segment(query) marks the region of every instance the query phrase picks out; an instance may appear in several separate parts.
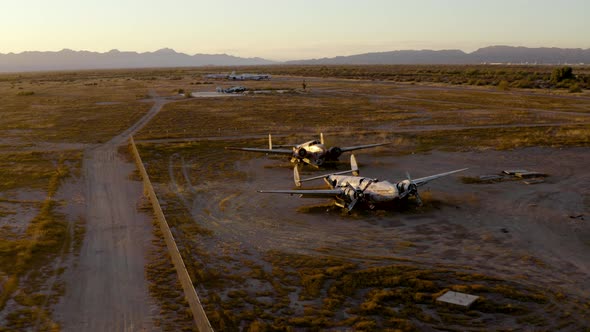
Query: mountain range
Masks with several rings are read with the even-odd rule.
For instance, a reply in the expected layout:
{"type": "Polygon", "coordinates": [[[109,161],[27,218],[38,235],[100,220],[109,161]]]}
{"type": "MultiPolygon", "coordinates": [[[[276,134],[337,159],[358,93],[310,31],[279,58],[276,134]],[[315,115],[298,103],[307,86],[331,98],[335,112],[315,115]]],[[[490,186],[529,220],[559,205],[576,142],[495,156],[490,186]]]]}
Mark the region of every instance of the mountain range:
{"type": "Polygon", "coordinates": [[[166,48],[151,52],[140,53],[136,52],[124,52],[113,50],[104,53],[85,51],[75,51],[67,49],[56,52],[45,52],[31,51],[19,53],[0,54],[0,72],[12,72],[58,70],[106,69],[133,68],[210,66],[237,66],[283,64],[320,64],[324,65],[341,64],[468,64],[497,63],[562,64],[566,63],[575,64],[581,63],[590,64],[590,49],[570,48],[535,48],[504,46],[489,46],[467,53],[461,50],[404,50],[385,52],[377,52],[327,58],[278,62],[257,57],[253,58],[245,58],[222,54],[199,54],[189,55],[166,48]]]}
{"type": "Polygon", "coordinates": [[[167,47],[153,52],[140,53],[136,52],[122,52],[118,50],[113,50],[104,53],[85,51],[75,51],[66,49],[56,52],[45,52],[31,51],[19,53],[0,54],[0,72],[12,72],[58,70],[108,69],[133,68],[176,67],[207,66],[231,66],[264,65],[276,63],[262,58],[244,58],[223,54],[201,54],[189,55],[177,52],[167,47]]]}
{"type": "Polygon", "coordinates": [[[356,55],[286,62],[292,64],[471,64],[494,63],[509,63],[518,64],[523,63],[536,64],[562,64],[566,63],[575,64],[583,63],[590,64],[590,49],[545,48],[535,48],[504,46],[489,46],[477,50],[471,53],[467,53],[461,50],[407,50],[367,53],[356,55]]]}

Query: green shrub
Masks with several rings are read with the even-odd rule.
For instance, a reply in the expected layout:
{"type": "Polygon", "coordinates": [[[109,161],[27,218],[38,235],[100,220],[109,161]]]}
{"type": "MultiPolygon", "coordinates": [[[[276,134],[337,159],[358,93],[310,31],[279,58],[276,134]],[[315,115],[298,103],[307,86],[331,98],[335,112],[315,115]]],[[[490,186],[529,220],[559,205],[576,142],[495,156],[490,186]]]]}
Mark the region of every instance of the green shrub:
{"type": "Polygon", "coordinates": [[[508,91],[509,89],[509,83],[505,80],[501,80],[497,87],[501,91],[508,91]]]}
{"type": "Polygon", "coordinates": [[[569,86],[569,92],[572,93],[577,93],[582,92],[582,90],[578,84],[576,83],[574,83],[569,86]]]}
{"type": "Polygon", "coordinates": [[[572,67],[567,66],[559,68],[555,68],[552,72],[551,77],[551,81],[555,83],[563,81],[563,80],[572,79],[574,78],[572,67]]]}

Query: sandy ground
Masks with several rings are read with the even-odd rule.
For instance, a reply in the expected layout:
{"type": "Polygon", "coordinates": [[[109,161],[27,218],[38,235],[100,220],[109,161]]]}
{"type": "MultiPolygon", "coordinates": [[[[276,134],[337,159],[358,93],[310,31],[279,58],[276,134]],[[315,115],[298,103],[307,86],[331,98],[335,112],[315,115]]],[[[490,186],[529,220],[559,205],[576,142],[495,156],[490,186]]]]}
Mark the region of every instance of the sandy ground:
{"type": "Polygon", "coordinates": [[[129,180],[129,176],[135,168],[134,164],[127,161],[117,153],[118,146],[126,143],[129,136],[146,124],[161,108],[166,102],[161,99],[156,99],[155,104],[145,116],[125,132],[103,145],[86,150],[84,158],[83,173],[86,186],[85,192],[86,208],[86,234],[78,261],[66,273],[66,294],[56,308],[56,319],[60,321],[64,331],[130,331],[153,330],[157,329],[152,323],[152,317],[157,314],[157,308],[150,298],[144,272],[145,256],[150,245],[148,240],[151,236],[151,221],[150,216],[137,212],[137,201],[142,197],[142,182],[129,180]]]}
{"type": "MultiPolygon", "coordinates": [[[[210,164],[223,157],[223,152],[214,152],[206,156],[171,156],[169,168],[183,167],[183,172],[170,172],[173,179],[171,186],[191,209],[195,220],[213,231],[220,247],[229,246],[252,252],[263,252],[274,249],[294,253],[318,254],[318,250],[327,255],[363,260],[390,258],[406,258],[429,265],[442,263],[456,265],[469,270],[510,279],[520,276],[526,284],[559,287],[574,296],[590,297],[590,215],[590,174],[586,169],[590,150],[586,148],[553,149],[549,148],[527,148],[514,151],[494,151],[451,153],[447,152],[398,156],[386,152],[376,153],[364,152],[357,155],[363,175],[396,181],[404,179],[406,169],[416,178],[464,167],[470,168],[467,172],[434,181],[420,190],[428,202],[423,208],[414,208],[409,211],[355,211],[350,216],[330,207],[330,199],[303,199],[293,196],[255,193],[257,189],[289,189],[293,187],[289,163],[279,159],[255,158],[236,162],[235,168],[247,174],[244,180],[202,178],[196,183],[189,182],[199,168],[190,166],[206,160],[210,164]],[[463,184],[459,177],[498,173],[505,169],[523,168],[551,174],[544,184],[527,185],[518,180],[491,184],[463,184]],[[569,217],[583,215],[584,220],[569,217]]],[[[306,169],[301,177],[316,175],[322,172],[306,169]]],[[[348,166],[343,162],[338,167],[344,169],[348,166]]]]}
{"type": "MultiPolygon", "coordinates": [[[[204,155],[173,155],[168,161],[171,180],[166,189],[176,192],[198,223],[215,233],[206,243],[213,251],[231,248],[234,253],[264,253],[270,250],[317,255],[326,255],[361,261],[407,258],[425,265],[450,264],[462,269],[510,279],[517,277],[525,284],[562,289],[570,295],[582,298],[590,297],[590,208],[590,174],[586,169],[590,150],[586,148],[551,149],[547,148],[530,148],[513,151],[495,151],[455,153],[443,152],[403,156],[395,155],[393,146],[391,151],[361,152],[357,155],[363,175],[381,179],[402,180],[408,170],[415,178],[468,166],[469,172],[435,181],[421,190],[427,203],[424,207],[407,210],[354,211],[350,216],[332,208],[329,200],[306,200],[288,196],[257,194],[256,189],[292,189],[292,166],[283,160],[256,155],[236,161],[233,168],[246,175],[237,179],[200,175],[198,165],[207,166],[226,161],[227,152],[214,150],[204,155]],[[545,183],[530,185],[517,181],[488,184],[465,184],[458,180],[461,175],[474,176],[497,173],[506,168],[525,168],[551,174],[545,183]],[[584,219],[570,217],[581,215],[584,219]]],[[[144,267],[151,227],[148,216],[138,213],[135,206],[142,193],[141,183],[128,180],[134,166],[117,154],[117,148],[152,118],[167,101],[156,99],[156,103],[147,115],[126,131],[104,145],[87,149],[84,160],[84,177],[86,184],[86,236],[77,265],[66,272],[66,294],[56,310],[56,316],[65,330],[153,330],[152,319],[155,307],[150,299],[144,274],[144,267]]],[[[321,171],[304,169],[302,176],[318,175],[321,171]]],[[[407,131],[441,130],[437,127],[413,128],[407,131]]],[[[237,137],[216,137],[232,145],[237,137]]],[[[348,165],[344,161],[337,167],[344,170],[348,165]]]]}
{"type": "Polygon", "coordinates": [[[243,96],[243,94],[224,93],[212,92],[192,92],[190,97],[197,98],[213,98],[232,97],[236,97],[243,96]]]}

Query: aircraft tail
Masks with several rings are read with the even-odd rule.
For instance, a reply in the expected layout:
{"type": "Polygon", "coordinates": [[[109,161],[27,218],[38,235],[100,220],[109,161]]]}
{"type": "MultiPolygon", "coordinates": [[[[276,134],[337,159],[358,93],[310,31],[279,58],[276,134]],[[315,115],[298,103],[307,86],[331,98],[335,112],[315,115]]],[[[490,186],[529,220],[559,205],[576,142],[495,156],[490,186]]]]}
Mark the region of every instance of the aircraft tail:
{"type": "Polygon", "coordinates": [[[303,179],[301,179],[296,165],[294,168],[294,180],[297,187],[300,187],[302,182],[310,181],[325,178],[331,175],[337,175],[342,174],[351,173],[356,176],[360,175],[359,174],[359,171],[357,162],[355,157],[352,153],[351,158],[351,168],[350,170],[335,172],[319,176],[303,179]]]}
{"type": "Polygon", "coordinates": [[[300,175],[299,174],[297,165],[295,165],[294,170],[294,181],[296,186],[298,187],[302,186],[301,185],[300,175]]]}
{"type": "Polygon", "coordinates": [[[350,159],[351,165],[351,170],[350,170],[354,176],[359,176],[360,172],[359,171],[358,164],[354,155],[355,154],[351,154],[351,161],[350,159]]]}
{"type": "Polygon", "coordinates": [[[320,141],[322,145],[326,144],[324,142],[324,138],[323,133],[320,133],[320,141]]]}
{"type": "Polygon", "coordinates": [[[269,150],[272,150],[272,140],[270,132],[268,136],[269,150]]]}

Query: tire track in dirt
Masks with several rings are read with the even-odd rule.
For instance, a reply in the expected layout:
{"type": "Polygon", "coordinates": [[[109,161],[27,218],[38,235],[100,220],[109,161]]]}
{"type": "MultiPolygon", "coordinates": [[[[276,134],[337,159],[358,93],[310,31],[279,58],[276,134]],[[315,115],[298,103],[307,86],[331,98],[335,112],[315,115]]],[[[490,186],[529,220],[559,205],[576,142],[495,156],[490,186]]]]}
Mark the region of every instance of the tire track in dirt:
{"type": "MultiPolygon", "coordinates": [[[[330,256],[362,261],[407,259],[429,265],[453,265],[512,279],[518,272],[531,278],[531,284],[558,285],[571,290],[590,291],[590,286],[587,282],[588,265],[584,258],[588,251],[583,247],[584,237],[563,223],[571,223],[562,212],[583,206],[582,198],[570,199],[588,190],[588,185],[575,184],[585,177],[580,174],[584,149],[555,150],[544,148],[530,148],[515,152],[494,152],[495,157],[483,158],[478,152],[447,155],[443,153],[433,152],[436,156],[420,155],[394,159],[381,158],[379,166],[365,165],[362,171],[380,178],[391,178],[390,170],[417,167],[416,173],[427,174],[429,168],[442,169],[470,166],[473,172],[482,174],[513,167],[523,167],[550,173],[548,183],[528,186],[518,181],[486,185],[466,185],[455,179],[442,179],[431,187],[437,191],[433,195],[440,205],[415,212],[381,211],[377,213],[354,211],[352,216],[342,216],[324,200],[313,201],[287,197],[266,196],[256,193],[256,189],[274,189],[288,187],[292,180],[283,169],[266,167],[277,162],[264,158],[256,158],[236,162],[236,169],[247,173],[245,179],[217,178],[204,175],[201,181],[207,182],[208,189],[206,194],[197,193],[191,206],[194,215],[214,231],[217,242],[235,241],[258,252],[264,252],[275,249],[287,252],[330,256]],[[572,185],[578,187],[570,194],[566,194],[572,185]],[[470,196],[480,197],[472,202],[470,196]],[[556,156],[547,156],[551,150],[556,156]],[[528,207],[535,204],[540,207],[528,207]]],[[[186,160],[198,164],[201,159],[214,166],[224,155],[217,154],[196,157],[196,161],[186,160]]],[[[192,169],[185,164],[177,167],[192,169]]]]}
{"type": "MultiPolygon", "coordinates": [[[[311,244],[312,243],[341,252],[342,257],[350,257],[348,249],[344,244],[367,242],[367,250],[373,252],[375,256],[387,255],[389,251],[385,245],[380,243],[377,229],[359,233],[357,225],[325,223],[293,222],[278,223],[275,221],[285,219],[284,210],[267,206],[269,197],[262,196],[253,190],[245,192],[234,181],[220,182],[214,182],[214,186],[207,185],[206,193],[198,185],[196,191],[190,182],[190,176],[187,172],[188,167],[182,156],[174,155],[169,158],[169,174],[175,192],[191,212],[195,221],[214,232],[220,242],[234,242],[247,248],[262,251],[273,249],[285,250],[292,252],[319,254],[311,244]],[[188,193],[179,182],[173,168],[181,168],[183,180],[192,188],[190,198],[187,198],[188,193]],[[261,209],[266,212],[262,215],[258,215],[255,211],[261,209]],[[252,211],[254,216],[246,216],[244,211],[252,211]]],[[[214,152],[198,158],[214,164],[217,159],[224,157],[225,152],[214,152]]],[[[331,205],[327,205],[319,210],[331,209],[331,205]]],[[[376,226],[368,224],[369,229],[376,226]]]]}

